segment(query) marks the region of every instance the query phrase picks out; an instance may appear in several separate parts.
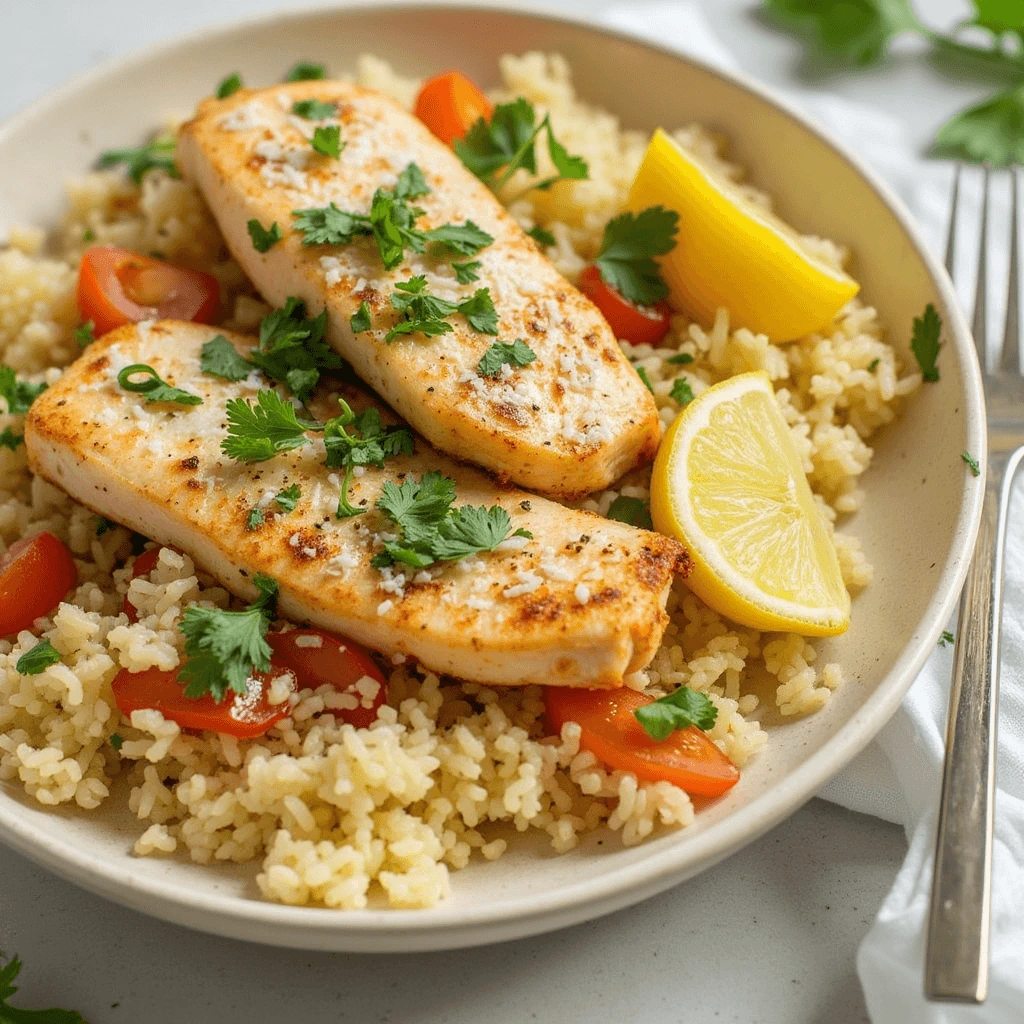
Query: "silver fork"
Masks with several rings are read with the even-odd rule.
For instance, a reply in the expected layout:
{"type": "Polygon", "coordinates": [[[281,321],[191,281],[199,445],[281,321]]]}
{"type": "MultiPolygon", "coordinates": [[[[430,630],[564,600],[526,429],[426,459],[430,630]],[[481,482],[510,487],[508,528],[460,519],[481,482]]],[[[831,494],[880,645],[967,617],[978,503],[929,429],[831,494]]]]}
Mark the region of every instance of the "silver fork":
{"type": "MultiPolygon", "coordinates": [[[[1018,232],[1018,171],[1011,168],[1012,211],[1010,265],[1004,333],[996,370],[989,373],[985,359],[987,271],[986,267],[987,225],[991,172],[985,167],[980,242],[972,331],[982,370],[987,409],[989,455],[983,472],[985,491],[980,532],[960,603],[943,780],[925,958],[925,996],[930,999],[980,1004],[987,996],[988,980],[1000,624],[1004,545],[1011,483],[1024,451],[1024,385],[1019,362],[1018,232]]],[[[945,265],[952,277],[961,168],[955,171],[945,265]]]]}

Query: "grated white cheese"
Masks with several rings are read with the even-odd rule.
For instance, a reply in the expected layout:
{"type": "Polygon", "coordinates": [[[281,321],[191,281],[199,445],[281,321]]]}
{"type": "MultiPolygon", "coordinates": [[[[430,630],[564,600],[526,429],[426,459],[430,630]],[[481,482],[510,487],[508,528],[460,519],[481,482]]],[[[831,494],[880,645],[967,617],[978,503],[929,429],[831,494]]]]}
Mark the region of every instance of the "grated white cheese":
{"type": "Polygon", "coordinates": [[[325,275],[325,281],[328,286],[332,286],[340,282],[345,273],[342,267],[341,260],[335,256],[326,255],[320,257],[320,266],[325,275]]]}
{"type": "Polygon", "coordinates": [[[393,609],[394,603],[390,598],[378,604],[377,611],[378,616],[382,616],[385,615],[393,609]]]}
{"type": "Polygon", "coordinates": [[[580,583],[575,587],[574,594],[575,598],[582,606],[589,602],[591,595],[590,589],[584,583],[580,583]]]}
{"type": "Polygon", "coordinates": [[[542,577],[530,571],[517,571],[516,578],[519,582],[515,585],[508,587],[503,590],[504,597],[509,598],[513,598],[532,593],[538,589],[543,583],[542,577]]]}

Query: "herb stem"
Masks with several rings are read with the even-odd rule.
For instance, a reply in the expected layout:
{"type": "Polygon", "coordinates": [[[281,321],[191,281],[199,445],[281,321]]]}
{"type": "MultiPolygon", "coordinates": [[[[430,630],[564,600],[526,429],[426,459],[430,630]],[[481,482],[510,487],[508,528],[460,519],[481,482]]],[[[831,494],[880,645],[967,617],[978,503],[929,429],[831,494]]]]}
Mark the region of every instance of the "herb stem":
{"type": "Polygon", "coordinates": [[[509,162],[505,171],[497,181],[491,184],[492,191],[497,192],[511,177],[519,167],[519,163],[523,156],[534,144],[540,133],[549,125],[549,116],[545,115],[544,119],[538,124],[526,142],[522,145],[509,162]]]}

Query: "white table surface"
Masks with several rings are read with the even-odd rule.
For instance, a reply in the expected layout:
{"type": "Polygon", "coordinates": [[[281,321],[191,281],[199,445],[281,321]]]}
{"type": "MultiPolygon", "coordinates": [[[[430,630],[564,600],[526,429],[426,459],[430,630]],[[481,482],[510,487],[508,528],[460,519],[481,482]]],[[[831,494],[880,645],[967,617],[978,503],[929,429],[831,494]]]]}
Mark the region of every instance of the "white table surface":
{"type": "MultiPolygon", "coordinates": [[[[130,912],[74,887],[0,845],[0,950],[19,953],[25,964],[16,1001],[21,1006],[56,1005],[78,1009],[91,1024],[273,1024],[353,1021],[357,1024],[512,1024],[527,1021],[590,1024],[740,1022],[744,1024],[852,1024],[868,1020],[854,967],[855,952],[905,855],[901,829],[815,800],[764,838],[716,868],[654,900],[595,922],[547,936],[470,951],[394,956],[366,956],[283,951],[202,935],[130,912]]],[[[0,0],[0,119],[100,61],[203,25],[276,8],[307,6],[290,0],[0,0]]],[[[945,82],[915,60],[899,58],[886,68],[824,81],[808,76],[793,40],[767,29],[752,12],[757,0],[701,0],[711,23],[749,71],[772,85],[826,87],[905,117],[910,135],[923,142],[951,111],[979,94],[982,87],[945,82]]],[[[597,12],[608,4],[588,0],[548,0],[552,9],[597,12]]],[[[959,0],[930,0],[919,5],[933,17],[963,9],[959,0]]]]}

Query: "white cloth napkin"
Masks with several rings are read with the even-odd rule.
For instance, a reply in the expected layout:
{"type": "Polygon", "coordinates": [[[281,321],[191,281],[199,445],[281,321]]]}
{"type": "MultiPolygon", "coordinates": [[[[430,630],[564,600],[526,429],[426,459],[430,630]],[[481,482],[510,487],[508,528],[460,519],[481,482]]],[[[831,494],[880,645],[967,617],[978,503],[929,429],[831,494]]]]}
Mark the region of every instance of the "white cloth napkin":
{"type": "MultiPolygon", "coordinates": [[[[910,842],[909,854],[858,953],[858,969],[873,1024],[1017,1024],[1024,1022],[1024,680],[1020,677],[1024,659],[1024,509],[1021,481],[1011,518],[1020,521],[1009,537],[1006,570],[1001,699],[990,995],[983,1008],[926,1003],[923,997],[923,950],[952,656],[951,648],[935,650],[898,711],[873,744],[819,794],[848,808],[903,824],[910,842]]],[[[888,180],[919,220],[936,253],[942,248],[948,214],[950,166],[923,158],[909,145],[903,124],[888,114],[795,84],[785,95],[823,125],[831,135],[849,144],[888,180]]],[[[731,71],[738,65],[714,34],[697,6],[680,0],[624,3],[604,12],[606,23],[731,71]]],[[[1007,247],[993,237],[989,265],[996,318],[990,337],[995,338],[1000,330],[1007,247]]],[[[965,181],[969,223],[978,224],[981,186],[976,178],[965,181]]],[[[996,235],[1010,223],[1006,197],[995,196],[992,223],[996,235]]],[[[964,269],[974,264],[969,231],[961,231],[964,269]]],[[[971,284],[963,287],[961,299],[968,308],[971,284]]]]}

